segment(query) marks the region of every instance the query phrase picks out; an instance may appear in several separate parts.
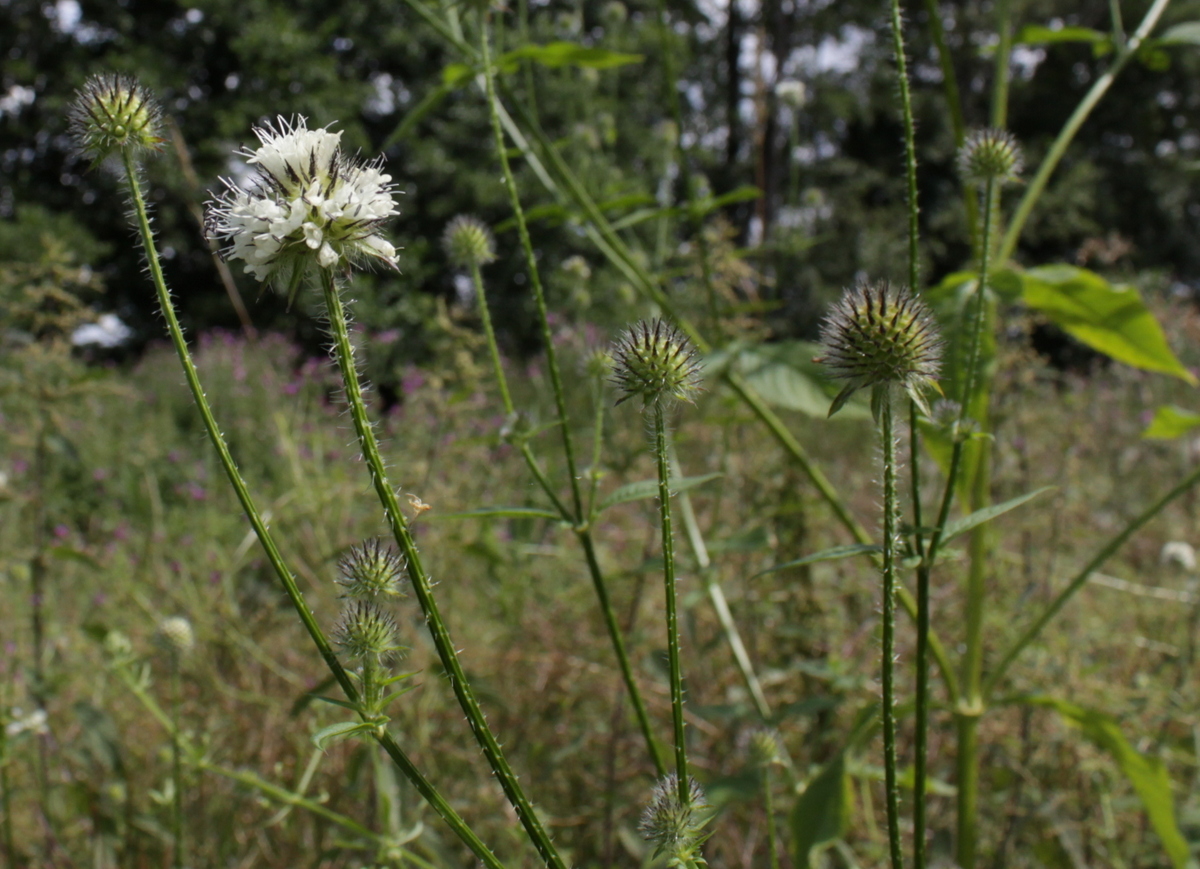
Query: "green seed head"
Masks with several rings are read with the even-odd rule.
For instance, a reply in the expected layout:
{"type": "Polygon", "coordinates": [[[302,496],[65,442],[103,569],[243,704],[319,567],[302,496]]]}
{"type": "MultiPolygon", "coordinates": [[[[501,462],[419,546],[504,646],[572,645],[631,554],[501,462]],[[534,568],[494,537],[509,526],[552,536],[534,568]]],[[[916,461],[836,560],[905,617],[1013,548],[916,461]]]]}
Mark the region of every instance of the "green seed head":
{"type": "Polygon", "coordinates": [[[894,287],[885,281],[873,284],[862,284],[846,292],[834,306],[821,327],[823,355],[815,360],[828,366],[832,377],[849,381],[831,406],[830,415],[836,412],[856,390],[868,386],[895,384],[906,390],[928,414],[923,394],[925,388],[932,386],[939,370],[942,344],[934,319],[926,305],[905,288],[894,287]]]}
{"type": "Polygon", "coordinates": [[[115,74],[103,74],[90,77],[79,91],[69,110],[70,128],[80,151],[98,162],[117,152],[138,152],[157,149],[161,143],[161,110],[149,91],[135,77],[115,74]]]}
{"type": "Polygon", "coordinates": [[[657,846],[656,854],[666,853],[669,857],[668,866],[685,866],[700,857],[700,848],[707,836],[704,831],[709,809],[704,792],[696,781],[688,777],[688,799],[686,804],[680,802],[677,776],[673,773],[661,779],[653,791],[650,802],[644,811],[638,828],[643,837],[657,846]]]}
{"type": "Polygon", "coordinates": [[[700,388],[700,362],[694,349],[680,330],[660,318],[649,322],[643,321],[634,326],[615,344],[612,352],[614,369],[613,382],[624,394],[617,404],[639,395],[647,406],[666,400],[676,399],[691,402],[700,388]]]}
{"type": "Polygon", "coordinates": [[[194,647],[195,641],[193,628],[186,618],[179,616],[165,618],[159,622],[155,639],[158,646],[176,658],[181,658],[187,655],[194,647]]]}
{"type": "Polygon", "coordinates": [[[493,236],[485,224],[477,218],[467,215],[459,215],[451,220],[444,231],[443,244],[447,255],[453,265],[460,268],[480,267],[496,260],[493,236]]]}
{"type": "Polygon", "coordinates": [[[398,644],[398,627],[393,617],[380,610],[374,603],[359,601],[345,610],[335,632],[336,641],[351,659],[373,658],[380,661],[389,659],[404,648],[398,644]]]}
{"type": "Polygon", "coordinates": [[[404,558],[390,546],[374,539],[355,546],[340,560],[336,581],[344,590],[343,596],[355,600],[370,601],[380,597],[400,597],[404,594],[401,587],[405,568],[404,558]]]}
{"type": "Polygon", "coordinates": [[[1023,160],[1021,150],[1015,138],[1007,131],[996,129],[983,129],[972,132],[958,152],[958,163],[961,176],[969,183],[986,184],[989,180],[1001,184],[1016,181],[1023,167],[1023,160]]]}
{"type": "Polygon", "coordinates": [[[775,764],[781,764],[781,760],[777,738],[775,734],[768,730],[759,730],[752,734],[750,744],[750,755],[751,763],[757,767],[765,767],[775,764]]]}

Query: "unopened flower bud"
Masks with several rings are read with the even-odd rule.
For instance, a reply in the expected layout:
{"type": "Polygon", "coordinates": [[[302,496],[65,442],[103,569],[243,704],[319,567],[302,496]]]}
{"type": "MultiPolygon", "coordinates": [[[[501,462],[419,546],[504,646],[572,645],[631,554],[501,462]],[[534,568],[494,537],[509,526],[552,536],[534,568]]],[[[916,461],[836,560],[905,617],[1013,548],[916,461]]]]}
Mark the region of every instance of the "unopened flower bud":
{"type": "Polygon", "coordinates": [[[458,215],[450,221],[443,234],[443,244],[447,255],[453,265],[460,268],[478,267],[496,261],[493,236],[487,226],[480,219],[467,215],[458,215]]]}
{"type": "Polygon", "coordinates": [[[1001,184],[1017,180],[1024,165],[1021,150],[1015,138],[1007,131],[996,129],[982,129],[972,132],[958,152],[958,165],[960,174],[969,183],[986,184],[989,180],[1001,184]]]}
{"type": "Polygon", "coordinates": [[[704,792],[696,781],[689,777],[688,784],[688,798],[686,804],[680,801],[677,775],[673,773],[662,778],[655,787],[649,804],[643,813],[638,829],[646,839],[657,846],[656,852],[669,855],[670,865],[686,865],[689,858],[694,859],[699,856],[699,849],[705,838],[704,828],[709,807],[704,792]]]}
{"type": "Polygon", "coordinates": [[[750,744],[750,759],[753,766],[764,767],[781,763],[778,741],[774,733],[768,730],[759,730],[752,734],[750,744]]]}
{"type": "Polygon", "coordinates": [[[398,629],[395,620],[372,603],[360,600],[345,611],[335,631],[336,641],[351,659],[360,659],[370,657],[380,660],[388,659],[402,649],[397,640],[398,629]]]}
{"type": "Polygon", "coordinates": [[[399,597],[404,595],[401,587],[405,566],[404,558],[392,547],[375,538],[353,547],[340,561],[335,582],[344,589],[344,596],[356,600],[373,600],[378,597],[399,597]]]}
{"type": "Polygon", "coordinates": [[[189,620],[181,616],[173,616],[161,620],[158,625],[155,640],[158,646],[178,659],[184,657],[194,648],[195,642],[194,632],[189,620]]]}
{"type": "Polygon", "coordinates": [[[863,387],[884,384],[899,384],[928,413],[923,391],[932,385],[939,370],[942,344],[934,319],[927,306],[905,288],[895,287],[886,282],[863,284],[845,292],[822,324],[821,337],[824,354],[816,360],[827,365],[833,377],[849,381],[831,405],[830,416],[840,409],[854,392],[863,387]]]}
{"type": "Polygon", "coordinates": [[[639,395],[647,406],[669,399],[691,401],[700,388],[700,362],[693,347],[681,331],[664,320],[657,318],[649,322],[643,321],[634,326],[613,347],[614,383],[624,394],[617,404],[639,395]]]}
{"type": "Polygon", "coordinates": [[[70,129],[80,151],[98,163],[115,152],[137,152],[157,149],[163,140],[160,136],[161,110],[149,91],[135,77],[116,74],[102,74],[90,77],[79,91],[69,110],[70,129]]]}

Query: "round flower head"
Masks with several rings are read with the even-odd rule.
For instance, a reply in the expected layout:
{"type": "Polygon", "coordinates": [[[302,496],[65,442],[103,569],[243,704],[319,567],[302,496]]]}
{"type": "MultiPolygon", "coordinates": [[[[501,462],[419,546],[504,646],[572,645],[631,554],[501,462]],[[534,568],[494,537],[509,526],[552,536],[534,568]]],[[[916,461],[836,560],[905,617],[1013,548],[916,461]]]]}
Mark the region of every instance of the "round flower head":
{"type": "Polygon", "coordinates": [[[397,597],[404,595],[400,588],[405,565],[403,557],[390,546],[373,539],[353,547],[339,562],[339,574],[335,581],[345,589],[345,597],[357,600],[373,600],[378,596],[397,597]]]}
{"type": "Polygon", "coordinates": [[[670,866],[684,866],[699,857],[700,848],[707,836],[704,832],[708,806],[704,792],[694,779],[688,778],[688,801],[684,805],[680,800],[677,774],[673,773],[662,778],[654,788],[650,802],[644,811],[638,827],[643,837],[657,846],[656,854],[667,853],[670,866]]]}
{"type": "Polygon", "coordinates": [[[229,243],[222,252],[226,259],[240,259],[257,280],[286,288],[293,295],[306,271],[314,265],[327,269],[374,259],[396,268],[396,249],[378,232],[383,223],[398,211],[393,200],[394,186],[389,175],[383,174],[381,158],[366,164],[344,154],[340,146],[341,133],[323,129],[309,130],[303,117],[289,121],[281,117],[273,124],[255,128],[261,147],[240,152],[258,172],[247,188],[223,178],[226,190],[208,205],[206,227],[210,237],[229,243]]]}
{"type": "Polygon", "coordinates": [[[845,292],[822,324],[821,341],[824,353],[815,360],[827,365],[833,377],[849,381],[831,405],[830,416],[840,409],[855,391],[866,386],[897,384],[906,390],[928,416],[929,411],[922,392],[932,385],[940,367],[941,341],[932,315],[926,305],[905,288],[892,286],[886,282],[863,284],[845,292]]]}
{"type": "Polygon", "coordinates": [[[389,659],[404,648],[397,643],[398,628],[394,618],[380,610],[374,603],[359,601],[346,610],[335,630],[335,637],[338,643],[351,659],[361,659],[370,656],[381,661],[389,659]]]}
{"type": "Polygon", "coordinates": [[[1007,131],[989,128],[975,131],[965,141],[958,154],[958,167],[961,175],[967,182],[982,184],[992,180],[1000,184],[1016,181],[1023,167],[1021,150],[1015,138],[1007,131]]]}
{"type": "Polygon", "coordinates": [[[70,130],[81,152],[98,163],[116,152],[156,150],[163,140],[160,136],[161,110],[149,91],[134,77],[116,74],[103,74],[90,77],[78,92],[69,110],[70,130]]]}
{"type": "Polygon", "coordinates": [[[494,241],[491,232],[480,219],[468,215],[458,215],[449,222],[443,234],[443,245],[447,255],[453,265],[460,268],[478,267],[495,261],[494,241]]]}
{"type": "Polygon", "coordinates": [[[613,349],[614,383],[624,394],[617,404],[639,395],[647,406],[668,399],[691,401],[700,388],[700,363],[694,349],[681,331],[664,320],[657,318],[649,322],[643,321],[634,326],[616,342],[613,349]]]}
{"type": "Polygon", "coordinates": [[[156,635],[156,641],[159,646],[177,658],[183,657],[194,648],[194,634],[191,624],[186,618],[179,616],[165,618],[159,622],[156,635]]]}

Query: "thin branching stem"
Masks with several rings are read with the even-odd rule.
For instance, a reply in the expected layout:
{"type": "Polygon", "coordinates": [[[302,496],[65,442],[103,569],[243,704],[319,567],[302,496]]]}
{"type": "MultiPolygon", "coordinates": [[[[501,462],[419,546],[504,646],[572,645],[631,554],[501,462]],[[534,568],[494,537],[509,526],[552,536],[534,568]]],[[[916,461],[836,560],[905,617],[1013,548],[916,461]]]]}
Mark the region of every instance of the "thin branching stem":
{"type": "Polygon", "coordinates": [[[370,471],[373,485],[383,507],[393,536],[406,558],[408,574],[416,597],[426,617],[427,626],[455,694],[476,739],[530,840],[547,866],[553,869],[566,868],[513,772],[488,724],[462,668],[457,652],[433,595],[429,579],[395,492],[388,480],[378,443],[368,416],[350,340],[346,315],[332,271],[320,269],[321,281],[337,361],[361,451],[370,471]]]}
{"type": "MultiPolygon", "coordinates": [[[[166,320],[169,334],[209,438],[218,455],[227,477],[275,573],[311,639],[340,687],[351,702],[358,701],[358,690],[333,651],[331,646],[308,606],[251,496],[212,413],[178,320],[170,293],[165,282],[135,164],[131,155],[126,153],[122,156],[136,223],[162,314],[166,320]]],[[[377,738],[402,773],[465,845],[490,869],[504,869],[503,865],[413,764],[391,735],[385,732],[377,738]]]]}

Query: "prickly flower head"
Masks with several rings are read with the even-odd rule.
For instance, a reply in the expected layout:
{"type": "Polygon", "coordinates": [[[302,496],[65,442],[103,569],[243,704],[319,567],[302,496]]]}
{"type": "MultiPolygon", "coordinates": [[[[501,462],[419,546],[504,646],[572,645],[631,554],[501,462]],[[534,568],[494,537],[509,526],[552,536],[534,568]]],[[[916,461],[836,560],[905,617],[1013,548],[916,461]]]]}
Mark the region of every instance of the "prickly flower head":
{"type": "Polygon", "coordinates": [[[398,627],[393,617],[381,610],[372,602],[360,601],[346,609],[335,631],[335,637],[339,645],[351,659],[373,658],[379,661],[388,660],[404,649],[398,642],[398,627]]]}
{"type": "Polygon", "coordinates": [[[664,320],[657,318],[649,322],[643,321],[635,325],[615,344],[612,352],[614,369],[614,383],[624,394],[617,404],[639,395],[647,406],[669,399],[691,401],[700,388],[700,362],[694,349],[682,332],[664,320]]]}
{"type": "Polygon", "coordinates": [[[256,176],[246,187],[230,179],[222,179],[227,189],[208,205],[206,225],[209,236],[228,243],[223,253],[226,258],[243,260],[247,274],[294,292],[305,272],[314,265],[324,269],[376,260],[396,268],[396,249],[379,233],[383,222],[396,213],[391,176],[383,173],[381,158],[366,164],[346,155],[340,148],[341,133],[323,129],[308,130],[303,116],[290,120],[280,117],[274,123],[254,128],[261,147],[239,151],[256,170],[256,176]]]}
{"type": "Polygon", "coordinates": [[[496,261],[493,236],[487,226],[478,218],[468,215],[458,215],[451,220],[444,231],[443,245],[447,255],[453,265],[462,268],[478,267],[496,261]]]}
{"type": "Polygon", "coordinates": [[[69,110],[70,129],[81,152],[98,162],[117,152],[156,150],[161,143],[161,110],[150,92],[135,77],[116,74],[101,74],[90,77],[78,92],[69,110]]]}
{"type": "Polygon", "coordinates": [[[157,626],[156,643],[163,649],[178,658],[185,656],[194,648],[195,641],[193,629],[188,619],[181,616],[173,616],[162,619],[157,626]]]}
{"type": "Polygon", "coordinates": [[[942,343],[933,317],[926,305],[904,287],[894,287],[885,281],[873,284],[862,284],[845,292],[829,313],[821,328],[822,356],[814,360],[825,364],[833,377],[849,381],[831,405],[830,416],[840,409],[855,391],[863,387],[895,384],[901,386],[929,415],[923,392],[928,387],[936,387],[934,379],[939,371],[942,343]]]}
{"type": "Polygon", "coordinates": [[[336,581],[345,591],[344,596],[356,600],[373,600],[378,597],[403,597],[401,586],[405,565],[403,557],[392,547],[374,538],[353,547],[339,562],[336,581]]]}
{"type": "Polygon", "coordinates": [[[965,180],[971,183],[984,184],[991,180],[1001,184],[1017,180],[1023,167],[1022,153],[1015,137],[1005,130],[988,128],[977,130],[970,135],[959,150],[958,159],[959,172],[965,180]]]}
{"type": "Polygon", "coordinates": [[[700,848],[707,837],[704,828],[709,816],[709,809],[704,792],[694,779],[688,778],[688,798],[685,803],[680,800],[678,777],[673,773],[662,778],[655,787],[639,824],[639,830],[644,838],[656,845],[656,854],[667,854],[669,866],[680,867],[704,863],[700,848]]]}

